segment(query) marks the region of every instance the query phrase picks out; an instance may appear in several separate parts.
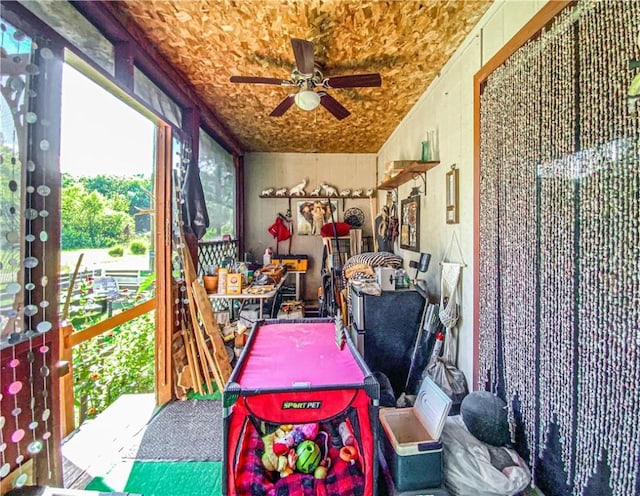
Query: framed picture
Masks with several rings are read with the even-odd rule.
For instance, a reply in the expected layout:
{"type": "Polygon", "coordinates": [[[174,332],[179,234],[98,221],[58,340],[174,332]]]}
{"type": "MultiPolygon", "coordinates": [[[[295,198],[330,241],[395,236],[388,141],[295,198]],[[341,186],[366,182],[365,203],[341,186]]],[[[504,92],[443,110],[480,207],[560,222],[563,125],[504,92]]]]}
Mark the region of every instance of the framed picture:
{"type": "Polygon", "coordinates": [[[337,222],[338,200],[333,200],[329,201],[325,200],[305,200],[297,202],[297,224],[296,235],[320,235],[320,229],[326,223],[331,222],[332,214],[331,216],[332,209],[337,222]]]}
{"type": "Polygon", "coordinates": [[[458,206],[459,202],[458,193],[458,170],[452,166],[452,168],[446,175],[446,224],[455,224],[459,222],[458,206]]]}
{"type": "Polygon", "coordinates": [[[409,250],[419,252],[419,240],[420,236],[419,232],[420,220],[420,196],[413,196],[401,201],[401,218],[400,241],[400,248],[409,250]]]}

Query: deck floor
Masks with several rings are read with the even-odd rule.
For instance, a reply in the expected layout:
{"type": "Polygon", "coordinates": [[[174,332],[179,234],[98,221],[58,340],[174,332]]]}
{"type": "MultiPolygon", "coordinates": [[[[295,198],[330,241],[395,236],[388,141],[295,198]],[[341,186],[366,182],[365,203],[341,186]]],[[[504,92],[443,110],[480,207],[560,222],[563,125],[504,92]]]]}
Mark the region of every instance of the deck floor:
{"type": "Polygon", "coordinates": [[[155,412],[155,394],[129,394],[122,396],[94,419],[86,422],[78,429],[64,440],[62,447],[64,480],[64,488],[83,489],[94,477],[103,475],[136,452],[135,446],[142,438],[147,424],[155,412]]]}
{"type": "MultiPolygon", "coordinates": [[[[141,394],[139,395],[123,395],[96,418],[84,424],[64,441],[62,448],[64,477],[64,487],[71,489],[84,489],[95,476],[103,476],[126,461],[133,462],[135,454],[144,434],[147,425],[156,411],[154,394],[141,394]]],[[[529,488],[520,496],[543,496],[539,489],[529,488]]],[[[387,489],[381,476],[379,483],[379,496],[387,496],[387,489]]]]}

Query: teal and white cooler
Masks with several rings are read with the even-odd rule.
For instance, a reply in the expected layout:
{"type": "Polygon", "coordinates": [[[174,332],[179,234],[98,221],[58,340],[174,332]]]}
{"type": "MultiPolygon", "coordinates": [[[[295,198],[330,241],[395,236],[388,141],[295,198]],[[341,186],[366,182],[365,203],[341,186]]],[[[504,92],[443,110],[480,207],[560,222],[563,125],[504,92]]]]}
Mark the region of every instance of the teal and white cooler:
{"type": "Polygon", "coordinates": [[[384,434],[382,438],[384,456],[397,491],[409,491],[440,487],[442,483],[442,468],[443,464],[441,435],[443,427],[451,406],[451,399],[428,377],[423,380],[413,408],[385,408],[379,410],[379,418],[384,434]]]}

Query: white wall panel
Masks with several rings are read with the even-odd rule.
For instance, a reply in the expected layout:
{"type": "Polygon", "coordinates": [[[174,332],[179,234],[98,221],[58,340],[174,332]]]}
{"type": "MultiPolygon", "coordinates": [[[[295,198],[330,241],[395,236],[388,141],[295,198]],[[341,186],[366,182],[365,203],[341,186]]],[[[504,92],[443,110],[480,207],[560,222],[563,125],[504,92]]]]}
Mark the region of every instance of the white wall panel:
{"type": "MultiPolygon", "coordinates": [[[[376,154],[315,154],[293,153],[250,153],[245,156],[245,176],[246,248],[258,261],[262,261],[262,255],[267,247],[276,248],[275,241],[266,230],[274,221],[278,212],[285,213],[288,207],[287,198],[274,198],[264,199],[259,197],[261,191],[269,187],[285,187],[290,188],[306,177],[309,181],[305,192],[310,193],[320,182],[325,182],[339,189],[373,188],[376,181],[376,154]]],[[[306,299],[316,299],[317,289],[320,285],[320,273],[322,250],[322,242],[319,236],[301,235],[294,234],[291,249],[293,254],[307,254],[310,258],[311,266],[306,278],[306,299]]],[[[363,235],[371,235],[371,227],[370,202],[367,198],[357,199],[350,198],[345,201],[345,208],[358,207],[365,213],[365,224],[363,228],[363,235]]],[[[297,199],[293,198],[292,205],[294,224],[294,233],[298,232],[295,225],[297,199]]],[[[280,242],[280,252],[286,254],[288,249],[288,241],[280,242]]],[[[343,220],[343,204],[340,198],[338,222],[343,220]]]]}
{"type": "MultiPolygon", "coordinates": [[[[461,300],[461,318],[459,322],[459,340],[458,365],[465,374],[471,388],[473,376],[473,229],[473,76],[481,67],[482,61],[486,62],[508,42],[511,37],[527,23],[545,2],[524,0],[507,0],[493,5],[470,34],[412,110],[378,152],[378,173],[383,176],[385,162],[404,159],[420,159],[421,142],[427,130],[436,130],[440,165],[427,173],[427,190],[421,201],[421,223],[420,250],[432,253],[432,263],[425,277],[431,297],[439,298],[440,263],[454,234],[459,239],[462,250],[462,259],[468,265],[463,270],[459,296],[461,300]],[[445,176],[454,162],[459,170],[459,223],[454,225],[445,224],[445,176]]],[[[408,269],[408,261],[418,257],[417,253],[399,250],[408,269]]],[[[410,183],[399,188],[399,200],[407,197],[411,187],[410,183]]],[[[462,261],[456,250],[452,250],[456,261],[462,261]]]]}

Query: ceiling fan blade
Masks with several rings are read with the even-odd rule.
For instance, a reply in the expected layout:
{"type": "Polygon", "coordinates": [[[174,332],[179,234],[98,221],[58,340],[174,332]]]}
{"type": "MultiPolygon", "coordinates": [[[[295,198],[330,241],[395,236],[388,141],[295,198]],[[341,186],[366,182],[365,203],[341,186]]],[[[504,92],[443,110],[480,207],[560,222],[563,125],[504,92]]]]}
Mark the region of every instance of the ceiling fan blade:
{"type": "Polygon", "coordinates": [[[291,38],[291,42],[298,71],[306,75],[313,75],[315,69],[314,58],[314,48],[313,43],[305,40],[295,38],[291,38]]]}
{"type": "Polygon", "coordinates": [[[230,82],[235,83],[242,83],[265,84],[272,84],[274,85],[285,86],[289,85],[290,81],[277,78],[258,77],[250,76],[231,76],[230,82]]]}
{"type": "Polygon", "coordinates": [[[286,97],[282,100],[274,110],[270,113],[270,117],[280,117],[293,105],[294,101],[294,94],[293,94],[286,97]]]}
{"type": "Polygon", "coordinates": [[[372,74],[363,74],[339,76],[331,77],[326,79],[324,86],[330,88],[342,88],[365,87],[377,87],[381,86],[381,76],[377,72],[372,74]]]}
{"type": "Polygon", "coordinates": [[[339,120],[341,120],[349,116],[350,112],[346,108],[330,95],[324,92],[318,92],[321,97],[320,104],[328,110],[333,116],[339,120]]]}

